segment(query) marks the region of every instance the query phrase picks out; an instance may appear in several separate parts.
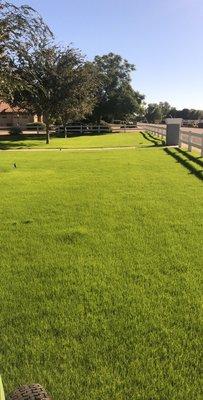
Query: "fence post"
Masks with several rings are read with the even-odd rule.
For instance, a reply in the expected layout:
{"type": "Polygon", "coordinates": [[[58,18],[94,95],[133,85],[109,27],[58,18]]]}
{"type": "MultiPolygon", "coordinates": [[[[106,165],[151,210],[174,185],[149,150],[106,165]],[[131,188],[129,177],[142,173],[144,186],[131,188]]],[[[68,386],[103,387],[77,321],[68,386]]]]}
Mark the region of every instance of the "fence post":
{"type": "Polygon", "coordinates": [[[179,140],[179,144],[177,145],[181,148],[182,143],[182,139],[181,135],[182,133],[180,129],[179,140]]]}
{"type": "Polygon", "coordinates": [[[188,151],[192,151],[192,133],[191,130],[188,134],[188,151]]]}
{"type": "Polygon", "coordinates": [[[98,133],[100,133],[101,132],[100,125],[98,125],[98,133]]]}
{"type": "Polygon", "coordinates": [[[83,125],[80,125],[80,132],[82,135],[83,131],[83,125]]]}
{"type": "Polygon", "coordinates": [[[203,136],[202,134],[201,145],[201,157],[203,157],[203,136]]]}

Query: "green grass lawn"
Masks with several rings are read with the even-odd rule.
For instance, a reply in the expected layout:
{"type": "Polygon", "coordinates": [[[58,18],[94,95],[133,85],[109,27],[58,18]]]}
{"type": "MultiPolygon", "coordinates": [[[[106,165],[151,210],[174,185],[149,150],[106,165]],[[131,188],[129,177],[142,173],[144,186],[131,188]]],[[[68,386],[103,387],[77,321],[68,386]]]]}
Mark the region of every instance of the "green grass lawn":
{"type": "MultiPolygon", "coordinates": [[[[200,400],[201,322],[200,306],[202,255],[202,215],[203,197],[201,177],[201,158],[191,161],[186,154],[173,149],[168,153],[162,148],[155,148],[152,138],[136,134],[135,140],[147,148],[98,152],[0,152],[0,161],[0,368],[7,393],[20,384],[39,382],[47,388],[56,400],[200,400]],[[18,169],[11,168],[14,161],[18,169]]],[[[129,139],[120,138],[120,142],[127,143],[129,139]]],[[[80,138],[82,147],[86,138],[80,138]]],[[[114,137],[107,139],[112,143],[114,137]]]]}
{"type": "MultiPolygon", "coordinates": [[[[144,139],[136,132],[129,132],[127,133],[121,133],[93,135],[87,135],[74,137],[64,138],[60,138],[52,137],[48,146],[45,142],[45,137],[38,138],[36,135],[34,137],[26,138],[19,140],[14,139],[10,138],[7,140],[2,140],[0,136],[0,149],[15,149],[22,148],[20,149],[33,148],[81,148],[104,147],[131,146],[140,146],[144,143],[144,139]]],[[[145,141],[145,147],[147,144],[145,141]]],[[[149,143],[150,146],[152,143],[149,143]]]]}

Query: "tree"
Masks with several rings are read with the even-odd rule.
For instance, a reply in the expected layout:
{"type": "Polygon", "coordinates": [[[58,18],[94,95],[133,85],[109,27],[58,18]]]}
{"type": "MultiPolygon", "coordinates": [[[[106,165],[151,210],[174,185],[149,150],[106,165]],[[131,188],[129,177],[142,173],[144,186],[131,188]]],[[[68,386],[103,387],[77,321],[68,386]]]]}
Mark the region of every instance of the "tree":
{"type": "Polygon", "coordinates": [[[108,121],[112,121],[115,119],[125,119],[127,116],[138,112],[140,104],[144,97],[134,90],[131,86],[131,73],[135,70],[135,66],[124,59],[119,55],[111,53],[101,56],[96,56],[94,60],[94,65],[96,66],[98,73],[99,86],[97,94],[97,103],[92,114],[98,123],[102,119],[108,121]]]}
{"type": "Polygon", "coordinates": [[[171,107],[169,103],[165,101],[166,102],[159,102],[159,106],[161,114],[161,120],[164,122],[165,119],[170,116],[171,111],[171,107]]]}
{"type": "MultiPolygon", "coordinates": [[[[97,72],[94,66],[91,62],[85,62],[81,59],[82,62],[80,70],[78,70],[77,76],[74,71],[75,82],[76,84],[71,93],[67,94],[64,93],[64,102],[62,106],[61,110],[59,114],[64,128],[64,132],[67,133],[65,128],[68,123],[76,121],[83,119],[87,116],[91,115],[93,108],[96,102],[96,93],[98,85],[97,72]]],[[[66,90],[64,86],[65,92],[66,90]]]]}
{"type": "Polygon", "coordinates": [[[79,51],[69,47],[62,49],[56,46],[49,47],[45,47],[33,52],[23,59],[22,63],[16,66],[16,72],[22,81],[26,83],[24,89],[16,90],[13,97],[10,102],[14,106],[19,106],[27,111],[38,115],[42,115],[46,126],[46,142],[49,143],[50,138],[49,134],[50,126],[53,120],[60,117],[65,125],[68,120],[72,120],[83,117],[91,111],[95,101],[96,74],[95,69],[91,63],[86,63],[79,51]]]}
{"type": "Polygon", "coordinates": [[[165,102],[160,102],[159,104],[155,103],[149,104],[146,110],[145,115],[148,121],[153,123],[158,122],[164,121],[167,118],[181,118],[184,120],[197,120],[203,117],[203,111],[200,110],[190,109],[185,108],[181,110],[177,110],[175,107],[171,107],[169,103],[165,102]]]}
{"type": "Polygon", "coordinates": [[[170,115],[177,118],[181,118],[185,120],[197,120],[201,118],[203,114],[203,112],[201,110],[189,109],[185,108],[181,110],[177,110],[174,108],[172,108],[171,111],[170,115]]]}
{"type": "Polygon", "coordinates": [[[139,94],[140,93],[134,91],[130,85],[126,83],[121,86],[113,93],[112,94],[109,100],[108,105],[109,110],[108,119],[112,121],[115,119],[119,120],[124,120],[129,117],[134,115],[135,113],[139,111],[141,102],[142,102],[143,96],[139,94]]]}
{"type": "Polygon", "coordinates": [[[153,103],[148,104],[148,107],[147,107],[145,116],[148,122],[151,123],[156,123],[161,121],[162,119],[162,115],[161,106],[160,108],[159,104],[153,103]]]}
{"type": "Polygon", "coordinates": [[[16,68],[20,62],[21,66],[23,61],[27,57],[27,54],[31,55],[35,51],[43,45],[44,46],[52,41],[53,37],[52,33],[39,14],[32,8],[30,6],[24,5],[18,7],[6,1],[0,4],[0,66],[1,64],[0,73],[0,88],[1,86],[0,98],[6,101],[12,97],[12,92],[18,87],[23,87],[25,83],[17,73],[16,75],[16,68]]]}

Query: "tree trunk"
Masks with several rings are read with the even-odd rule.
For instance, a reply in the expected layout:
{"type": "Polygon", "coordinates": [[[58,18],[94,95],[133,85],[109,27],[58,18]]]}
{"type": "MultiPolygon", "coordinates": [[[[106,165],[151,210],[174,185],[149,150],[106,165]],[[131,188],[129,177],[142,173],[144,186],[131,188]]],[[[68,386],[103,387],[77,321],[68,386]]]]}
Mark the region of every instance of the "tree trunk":
{"type": "Polygon", "coordinates": [[[50,142],[50,137],[49,128],[49,124],[46,124],[46,144],[49,144],[50,142]]]}
{"type": "Polygon", "coordinates": [[[67,132],[66,123],[64,126],[64,135],[66,139],[67,137],[67,132]]]}

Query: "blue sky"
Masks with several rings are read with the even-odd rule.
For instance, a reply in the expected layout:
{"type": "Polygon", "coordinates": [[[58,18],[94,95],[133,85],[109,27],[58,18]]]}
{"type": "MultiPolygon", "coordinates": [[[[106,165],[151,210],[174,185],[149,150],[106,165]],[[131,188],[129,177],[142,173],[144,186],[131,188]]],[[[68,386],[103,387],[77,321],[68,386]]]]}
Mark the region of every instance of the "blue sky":
{"type": "Polygon", "coordinates": [[[136,64],[137,70],[133,75],[133,87],[146,95],[146,102],[168,101],[171,105],[181,108],[185,107],[203,109],[203,0],[62,0],[16,0],[12,2],[17,5],[26,3],[38,10],[54,32],[57,40],[63,44],[72,43],[91,59],[98,54],[102,55],[112,51],[120,54],[131,62],[136,64]]]}

